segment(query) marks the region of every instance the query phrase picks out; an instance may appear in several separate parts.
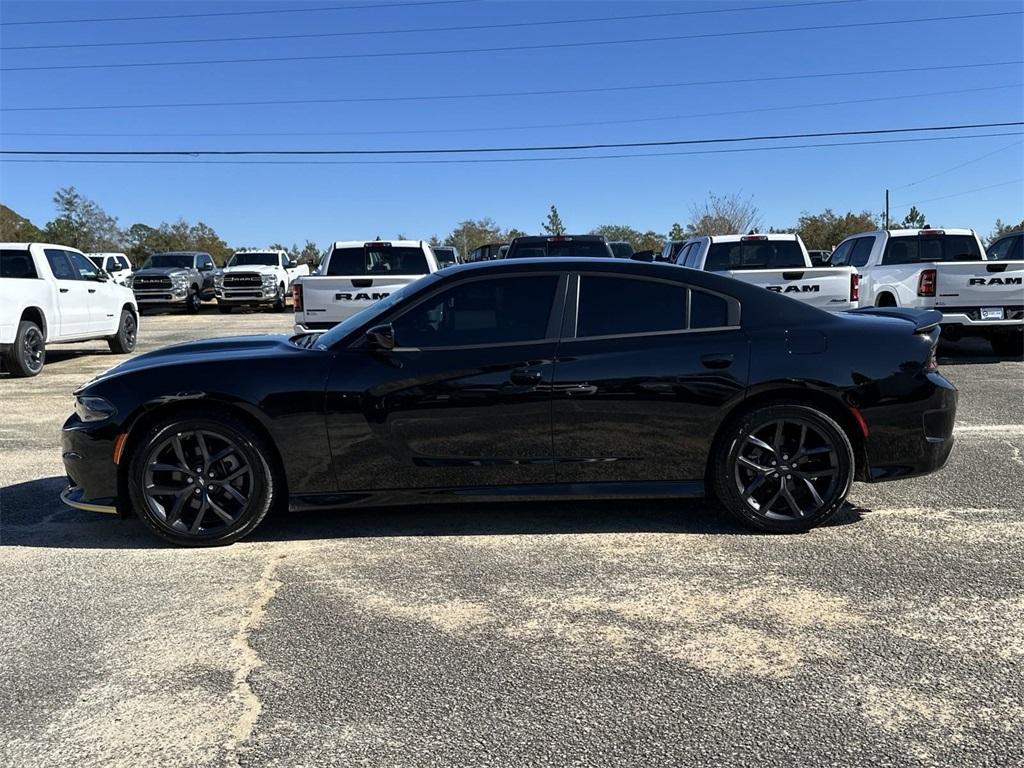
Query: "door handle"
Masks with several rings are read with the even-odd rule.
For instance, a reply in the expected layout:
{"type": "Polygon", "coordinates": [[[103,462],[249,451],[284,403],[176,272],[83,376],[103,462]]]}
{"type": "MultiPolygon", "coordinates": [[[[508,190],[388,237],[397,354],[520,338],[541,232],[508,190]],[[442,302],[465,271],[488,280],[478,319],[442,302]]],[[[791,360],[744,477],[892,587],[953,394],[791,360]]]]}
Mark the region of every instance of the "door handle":
{"type": "Polygon", "coordinates": [[[722,369],[727,368],[734,362],[734,355],[730,353],[714,353],[701,356],[701,361],[704,367],[711,369],[722,369]]]}
{"type": "Polygon", "coordinates": [[[529,386],[533,386],[541,383],[543,376],[541,372],[528,370],[516,370],[512,372],[510,379],[513,384],[529,386]]]}
{"type": "Polygon", "coordinates": [[[66,288],[59,288],[59,292],[62,293],[68,293],[70,289],[66,288]]]}
{"type": "Polygon", "coordinates": [[[88,293],[92,294],[96,293],[96,289],[88,289],[88,293]]]}

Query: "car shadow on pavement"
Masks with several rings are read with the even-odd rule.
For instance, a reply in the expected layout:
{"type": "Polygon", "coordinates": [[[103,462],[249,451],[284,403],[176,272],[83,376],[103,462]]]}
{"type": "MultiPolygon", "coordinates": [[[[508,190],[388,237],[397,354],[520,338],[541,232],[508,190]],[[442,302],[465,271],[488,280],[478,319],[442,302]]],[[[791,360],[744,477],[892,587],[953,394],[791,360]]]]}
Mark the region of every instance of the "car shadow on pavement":
{"type": "Polygon", "coordinates": [[[981,338],[968,337],[954,341],[941,339],[937,352],[940,367],[947,366],[986,364],[1021,361],[1020,357],[998,355],[994,353],[988,341],[981,338]]]}
{"type": "MultiPolygon", "coordinates": [[[[359,508],[273,513],[246,540],[266,542],[409,536],[437,536],[658,533],[757,536],[763,535],[737,524],[703,500],[649,500],[623,499],[610,501],[495,502],[359,508]]],[[[111,515],[68,508],[58,499],[66,481],[63,477],[50,477],[0,488],[0,547],[13,546],[95,549],[158,549],[171,546],[149,533],[138,520],[121,520],[111,515]]],[[[871,511],[847,503],[824,527],[843,526],[858,522],[871,511]]]]}

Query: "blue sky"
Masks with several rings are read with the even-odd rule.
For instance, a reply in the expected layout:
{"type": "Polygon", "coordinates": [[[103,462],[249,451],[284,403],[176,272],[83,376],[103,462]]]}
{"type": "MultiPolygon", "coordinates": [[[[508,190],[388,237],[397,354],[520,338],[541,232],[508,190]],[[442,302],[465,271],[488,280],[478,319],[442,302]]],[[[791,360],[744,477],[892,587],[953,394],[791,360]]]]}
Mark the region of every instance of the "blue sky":
{"type": "MultiPolygon", "coordinates": [[[[493,92],[580,89],[1021,61],[1024,57],[1024,21],[1020,15],[896,25],[581,47],[496,51],[491,48],[690,35],[1024,10],[1020,1],[853,2],[784,4],[779,0],[672,2],[462,2],[306,12],[74,24],[10,25],[18,21],[333,7],[371,4],[372,0],[276,0],[272,2],[2,2],[2,67],[488,49],[477,53],[157,67],[3,72],[0,76],[0,130],[4,149],[339,149],[440,148],[648,141],[1024,120],[1024,68],[1020,64],[915,72],[554,95],[349,103],[93,110],[9,111],[26,107],[485,94],[493,92]],[[690,15],[530,27],[302,38],[276,36],[501,24],[661,13],[690,15]],[[273,39],[103,48],[34,48],[45,45],[255,36],[273,39]],[[42,134],[150,134],[79,136],[42,134]]],[[[751,195],[768,225],[790,226],[802,211],[881,209],[886,186],[897,218],[915,201],[933,224],[990,230],[995,219],[1024,218],[1024,137],[1020,127],[980,131],[1016,135],[948,141],[748,152],[519,163],[359,165],[316,162],[298,165],[0,163],[0,200],[40,224],[53,217],[51,197],[57,187],[73,185],[127,225],[183,218],[208,222],[231,244],[316,241],[396,235],[443,236],[461,219],[491,216],[502,225],[536,232],[553,202],[571,231],[615,222],[664,232],[710,192],[751,195]]]]}

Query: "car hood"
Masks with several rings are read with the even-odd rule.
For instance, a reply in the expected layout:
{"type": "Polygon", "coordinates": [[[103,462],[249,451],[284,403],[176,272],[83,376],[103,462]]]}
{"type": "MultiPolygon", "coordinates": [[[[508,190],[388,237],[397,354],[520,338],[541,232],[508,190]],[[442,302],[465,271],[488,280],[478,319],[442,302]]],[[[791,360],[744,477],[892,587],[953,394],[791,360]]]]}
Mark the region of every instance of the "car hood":
{"type": "Polygon", "coordinates": [[[250,266],[240,265],[223,268],[223,272],[227,274],[239,272],[254,272],[264,274],[274,274],[277,268],[271,265],[252,265],[250,266]]]}
{"type": "Polygon", "coordinates": [[[103,372],[77,390],[76,395],[94,384],[131,373],[154,368],[185,365],[236,358],[248,358],[275,355],[298,350],[295,346],[289,343],[289,335],[254,335],[208,339],[169,346],[134,357],[103,372]]]}
{"type": "Polygon", "coordinates": [[[148,268],[136,270],[133,274],[137,276],[144,276],[157,275],[170,276],[176,274],[188,274],[192,268],[174,267],[150,267],[148,268]]]}

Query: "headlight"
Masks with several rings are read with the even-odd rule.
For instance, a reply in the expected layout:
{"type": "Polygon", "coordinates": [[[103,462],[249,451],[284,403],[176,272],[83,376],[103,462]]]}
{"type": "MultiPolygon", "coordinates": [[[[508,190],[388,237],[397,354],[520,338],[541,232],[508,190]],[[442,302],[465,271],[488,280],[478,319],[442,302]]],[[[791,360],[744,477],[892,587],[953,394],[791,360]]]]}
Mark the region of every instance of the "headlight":
{"type": "Polygon", "coordinates": [[[129,275],[126,279],[126,285],[129,289],[133,287],[134,279],[134,275],[129,275]]]}
{"type": "Polygon", "coordinates": [[[82,422],[96,422],[104,420],[113,416],[116,414],[116,408],[106,400],[100,397],[84,396],[80,396],[76,398],[75,411],[82,422]]]}
{"type": "Polygon", "coordinates": [[[277,281],[277,277],[272,274],[262,274],[262,281],[265,286],[270,286],[274,285],[277,281]]]}
{"type": "Polygon", "coordinates": [[[214,275],[214,284],[219,287],[223,285],[224,279],[223,273],[219,273],[214,275]]]}

